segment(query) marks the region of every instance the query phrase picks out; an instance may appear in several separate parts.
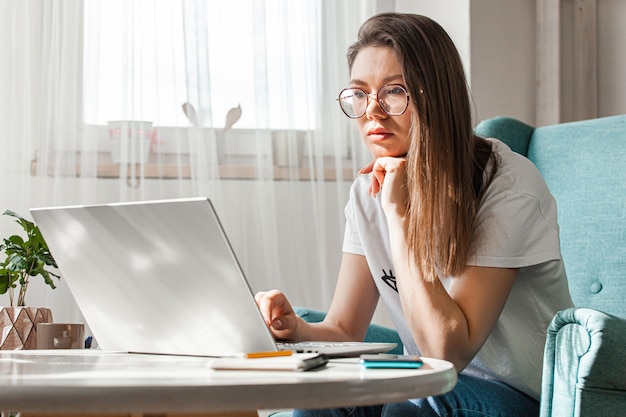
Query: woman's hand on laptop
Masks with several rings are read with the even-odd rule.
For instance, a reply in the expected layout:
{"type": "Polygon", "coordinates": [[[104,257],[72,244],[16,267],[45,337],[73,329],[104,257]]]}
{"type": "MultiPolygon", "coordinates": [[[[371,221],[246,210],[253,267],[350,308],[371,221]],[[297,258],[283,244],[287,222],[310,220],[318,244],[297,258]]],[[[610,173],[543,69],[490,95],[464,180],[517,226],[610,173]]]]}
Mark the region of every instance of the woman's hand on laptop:
{"type": "Polygon", "coordinates": [[[302,321],[295,313],[286,296],[281,292],[277,290],[270,290],[272,291],[258,292],[255,296],[255,300],[266,323],[275,338],[281,340],[288,340],[299,341],[304,339],[298,333],[302,321]]]}

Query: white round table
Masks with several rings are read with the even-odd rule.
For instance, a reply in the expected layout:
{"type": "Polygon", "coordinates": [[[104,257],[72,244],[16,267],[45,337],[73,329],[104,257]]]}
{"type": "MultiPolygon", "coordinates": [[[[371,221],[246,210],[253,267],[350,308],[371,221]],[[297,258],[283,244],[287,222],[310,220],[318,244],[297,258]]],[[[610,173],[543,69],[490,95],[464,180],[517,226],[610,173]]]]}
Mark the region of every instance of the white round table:
{"type": "Polygon", "coordinates": [[[457,375],[452,363],[424,357],[424,366],[418,370],[396,369],[364,369],[356,359],[333,359],[325,367],[308,372],[285,371],[220,371],[209,368],[210,358],[119,353],[94,350],[33,350],[29,351],[0,351],[0,410],[39,414],[82,413],[98,414],[113,413],[147,413],[152,414],[185,413],[248,412],[253,415],[260,409],[314,408],[377,404],[441,394],[449,391],[456,385],[457,375]]]}

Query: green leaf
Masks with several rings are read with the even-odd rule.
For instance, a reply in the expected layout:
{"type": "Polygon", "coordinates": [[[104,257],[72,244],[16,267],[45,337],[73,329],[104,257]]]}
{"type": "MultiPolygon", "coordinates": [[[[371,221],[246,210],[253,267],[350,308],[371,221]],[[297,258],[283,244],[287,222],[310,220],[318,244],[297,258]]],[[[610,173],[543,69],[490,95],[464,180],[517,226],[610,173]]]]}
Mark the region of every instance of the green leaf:
{"type": "Polygon", "coordinates": [[[18,278],[18,274],[5,268],[0,268],[0,294],[5,294],[9,288],[15,288],[15,282],[18,278]]]}
{"type": "Polygon", "coordinates": [[[27,220],[10,210],[6,210],[3,214],[13,217],[26,233],[26,239],[18,235],[14,235],[3,239],[0,249],[6,256],[5,260],[0,264],[0,294],[5,292],[10,288],[15,288],[18,283],[21,287],[20,294],[25,293],[30,277],[41,275],[45,283],[54,289],[56,286],[52,276],[60,280],[60,276],[50,271],[46,270],[46,266],[57,268],[57,265],[38,227],[32,222],[27,220]]]}
{"type": "Polygon", "coordinates": [[[2,214],[11,216],[17,219],[16,222],[19,223],[26,233],[30,236],[32,232],[36,227],[33,222],[31,222],[18,215],[18,214],[10,210],[7,210],[2,214]]]}
{"type": "Polygon", "coordinates": [[[13,253],[15,254],[10,254],[7,258],[6,268],[11,271],[15,272],[22,271],[29,269],[29,262],[27,258],[18,253],[13,253]]]}
{"type": "Polygon", "coordinates": [[[13,235],[6,239],[5,241],[6,245],[10,247],[15,247],[20,248],[24,246],[25,242],[21,236],[17,235],[13,235]]]}
{"type": "Polygon", "coordinates": [[[51,278],[50,276],[53,275],[58,278],[59,278],[59,276],[44,270],[42,270],[41,273],[42,277],[43,276],[45,283],[49,285],[51,288],[55,289],[56,287],[54,282],[51,278]]]}
{"type": "Polygon", "coordinates": [[[10,210],[5,210],[6,211],[2,214],[4,215],[8,215],[13,217],[20,218],[20,216],[14,212],[10,210]]]}

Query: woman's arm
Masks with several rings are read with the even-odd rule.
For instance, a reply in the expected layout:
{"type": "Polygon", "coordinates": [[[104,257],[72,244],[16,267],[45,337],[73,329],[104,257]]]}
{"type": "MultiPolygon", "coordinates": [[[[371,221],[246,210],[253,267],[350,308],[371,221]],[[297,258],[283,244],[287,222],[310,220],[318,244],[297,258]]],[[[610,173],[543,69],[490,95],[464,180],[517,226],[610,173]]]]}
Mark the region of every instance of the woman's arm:
{"type": "Polygon", "coordinates": [[[339,341],[363,341],[378,301],[379,294],[371,275],[365,256],[344,253],[332,302],[324,321],[319,323],[307,323],[296,315],[284,294],[278,291],[258,292],[255,297],[260,310],[275,338],[299,341],[308,340],[339,341]]]}
{"type": "Polygon", "coordinates": [[[468,266],[462,275],[453,279],[449,294],[438,279],[432,283],[421,279],[415,272],[412,262],[394,254],[394,263],[396,278],[402,306],[414,339],[423,356],[445,359],[453,363],[459,372],[464,369],[478,352],[491,332],[500,314],[515,280],[517,270],[513,269],[477,267],[468,266]]]}
{"type": "Polygon", "coordinates": [[[366,258],[360,255],[344,253],[335,291],[331,305],[324,321],[324,325],[335,327],[340,332],[334,337],[326,340],[362,341],[365,337],[368,328],[376,308],[379,298],[379,293],[371,274],[366,258]]]}

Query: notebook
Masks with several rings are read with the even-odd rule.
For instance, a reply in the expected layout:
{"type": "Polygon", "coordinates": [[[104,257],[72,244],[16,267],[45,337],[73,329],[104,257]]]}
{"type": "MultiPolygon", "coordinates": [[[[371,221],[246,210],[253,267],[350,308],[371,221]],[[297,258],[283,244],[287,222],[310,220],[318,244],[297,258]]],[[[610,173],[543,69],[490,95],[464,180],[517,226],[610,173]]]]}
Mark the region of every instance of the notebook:
{"type": "MultiPolygon", "coordinates": [[[[100,348],[115,351],[221,357],[236,355],[247,352],[275,351],[279,348],[260,314],[251,289],[210,200],[206,198],[190,198],[100,205],[33,208],[31,213],[58,264],[62,277],[72,294],[100,348]]],[[[334,356],[355,356],[362,353],[383,352],[393,349],[394,343],[323,343],[318,347],[312,345],[303,347],[286,344],[279,347],[300,352],[316,352],[334,356]]]]}

